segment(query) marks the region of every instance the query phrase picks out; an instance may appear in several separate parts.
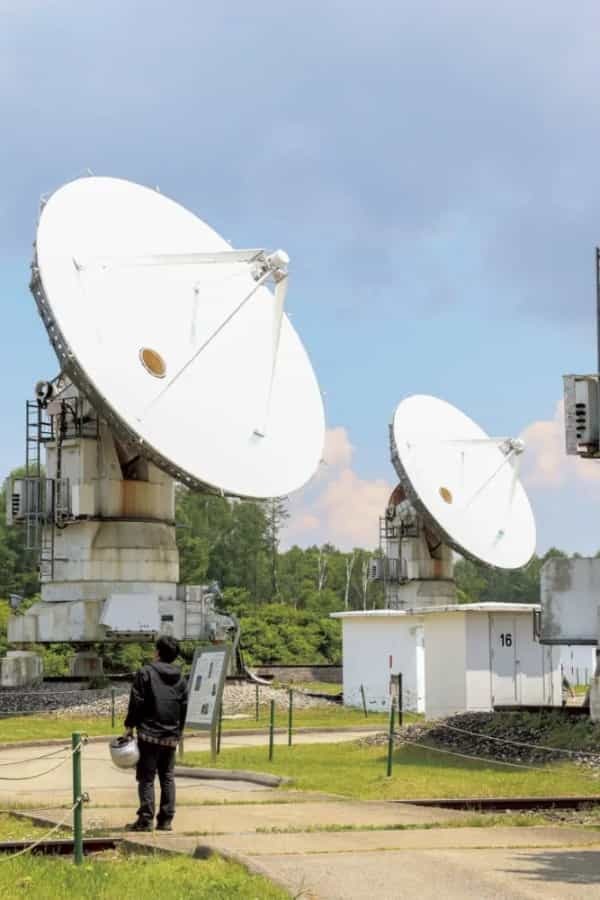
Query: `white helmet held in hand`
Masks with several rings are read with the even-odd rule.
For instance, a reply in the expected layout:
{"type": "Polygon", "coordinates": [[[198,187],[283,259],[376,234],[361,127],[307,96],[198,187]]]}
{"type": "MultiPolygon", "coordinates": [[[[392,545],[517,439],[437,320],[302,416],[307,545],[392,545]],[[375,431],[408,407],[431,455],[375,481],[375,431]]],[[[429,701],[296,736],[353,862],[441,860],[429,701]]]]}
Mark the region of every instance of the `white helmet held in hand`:
{"type": "Polygon", "coordinates": [[[109,745],[112,762],[120,768],[132,768],[136,766],[140,756],[137,741],[133,736],[121,736],[112,740],[109,745]]]}

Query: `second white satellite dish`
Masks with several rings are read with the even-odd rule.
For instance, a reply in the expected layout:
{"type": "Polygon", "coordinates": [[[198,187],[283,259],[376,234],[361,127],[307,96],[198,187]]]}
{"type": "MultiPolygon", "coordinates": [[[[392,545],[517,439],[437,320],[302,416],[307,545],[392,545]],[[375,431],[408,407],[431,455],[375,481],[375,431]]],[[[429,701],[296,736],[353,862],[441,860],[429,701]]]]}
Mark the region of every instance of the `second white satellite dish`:
{"type": "Polygon", "coordinates": [[[283,310],[288,261],[284,252],[236,251],[205,223],[183,207],[155,191],[120,179],[91,177],[71,182],[52,195],[42,210],[37,235],[32,290],[61,365],[119,436],[138,445],[140,453],[189,486],[216,490],[242,497],[280,497],[305,485],[320,463],[324,439],[324,414],[320,390],[306,351],[283,310]]]}
{"type": "Polygon", "coordinates": [[[529,502],[518,476],[518,462],[525,445],[520,439],[491,438],[472,420],[450,404],[431,396],[415,395],[401,401],[395,413],[391,434],[393,464],[409,497],[417,511],[442,540],[463,556],[500,568],[513,569],[525,565],[534,553],[536,541],[535,521],[529,502]]]}

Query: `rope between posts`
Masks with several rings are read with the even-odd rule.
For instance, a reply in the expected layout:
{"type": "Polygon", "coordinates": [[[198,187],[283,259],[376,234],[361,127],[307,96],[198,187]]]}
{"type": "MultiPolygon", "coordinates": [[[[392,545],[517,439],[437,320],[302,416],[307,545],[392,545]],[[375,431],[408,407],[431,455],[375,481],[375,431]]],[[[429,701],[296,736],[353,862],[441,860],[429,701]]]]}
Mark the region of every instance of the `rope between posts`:
{"type": "MultiPolygon", "coordinates": [[[[80,694],[110,692],[113,689],[118,690],[114,686],[106,688],[85,688],[61,690],[39,691],[22,691],[18,690],[12,691],[8,690],[0,691],[0,697],[11,697],[34,696],[40,697],[49,696],[55,697],[67,694],[80,694]]],[[[122,688],[122,693],[126,693],[130,688],[122,688]]]]}
{"type": "Polygon", "coordinates": [[[31,814],[37,814],[38,812],[42,812],[60,809],[62,808],[62,804],[58,801],[52,805],[44,807],[37,806],[21,807],[0,808],[0,815],[14,815],[21,814],[27,817],[31,814]]]}
{"type": "Polygon", "coordinates": [[[35,761],[41,760],[52,757],[69,749],[68,745],[64,745],[54,750],[45,754],[15,761],[3,762],[0,763],[0,767],[13,766],[35,761]]]}
{"type": "Polygon", "coordinates": [[[0,776],[0,781],[26,781],[35,779],[51,773],[60,768],[65,762],[69,761],[76,752],[82,748],[83,744],[81,741],[76,747],[72,749],[67,756],[62,759],[54,766],[42,772],[27,776],[14,777],[6,776],[0,776]]]}
{"type": "Polygon", "coordinates": [[[548,747],[494,736],[472,731],[440,722],[435,727],[440,726],[447,729],[483,739],[522,747],[532,749],[550,752],[562,753],[577,757],[583,755],[598,758],[600,754],[585,750],[577,750],[555,747],[548,747]]]}
{"type": "Polygon", "coordinates": [[[444,753],[462,758],[480,761],[497,765],[543,772],[548,771],[538,766],[533,766],[529,765],[498,760],[491,758],[462,753],[421,743],[407,739],[397,732],[394,732],[395,737],[404,743],[412,745],[421,749],[440,753],[444,753]]]}
{"type": "Polygon", "coordinates": [[[0,862],[8,861],[23,855],[33,850],[66,824],[66,822],[77,806],[81,803],[83,798],[79,797],[77,800],[67,812],[62,820],[60,821],[41,837],[30,845],[14,853],[7,856],[0,856],[0,862]]]}

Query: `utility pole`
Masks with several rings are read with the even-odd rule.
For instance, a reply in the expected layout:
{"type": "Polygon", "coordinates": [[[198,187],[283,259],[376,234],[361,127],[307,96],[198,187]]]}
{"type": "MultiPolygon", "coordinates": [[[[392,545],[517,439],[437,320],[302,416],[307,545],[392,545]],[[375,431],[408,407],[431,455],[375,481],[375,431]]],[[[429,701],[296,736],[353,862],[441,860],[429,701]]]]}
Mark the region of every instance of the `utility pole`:
{"type": "Polygon", "coordinates": [[[344,597],[344,601],[345,609],[348,610],[349,606],[349,598],[352,574],[355,561],[355,554],[353,551],[352,554],[346,557],[345,561],[346,573],[346,577],[344,597]]]}
{"type": "Polygon", "coordinates": [[[369,580],[369,570],[371,559],[370,557],[364,559],[362,563],[361,578],[363,610],[367,610],[367,603],[369,580]]]}
{"type": "Polygon", "coordinates": [[[323,552],[322,548],[318,548],[318,555],[317,564],[318,568],[317,589],[319,594],[325,586],[327,578],[327,569],[328,565],[327,558],[327,554],[323,552]]]}

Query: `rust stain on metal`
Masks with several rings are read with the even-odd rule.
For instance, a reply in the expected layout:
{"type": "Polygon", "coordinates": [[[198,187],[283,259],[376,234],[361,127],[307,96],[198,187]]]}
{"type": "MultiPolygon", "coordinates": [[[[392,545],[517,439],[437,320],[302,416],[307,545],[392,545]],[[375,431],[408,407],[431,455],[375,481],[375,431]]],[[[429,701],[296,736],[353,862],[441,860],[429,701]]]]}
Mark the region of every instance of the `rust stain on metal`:
{"type": "Polygon", "coordinates": [[[121,508],[123,516],[144,516],[151,517],[154,506],[155,495],[157,492],[157,485],[146,482],[134,480],[123,480],[121,483],[121,508]]]}

